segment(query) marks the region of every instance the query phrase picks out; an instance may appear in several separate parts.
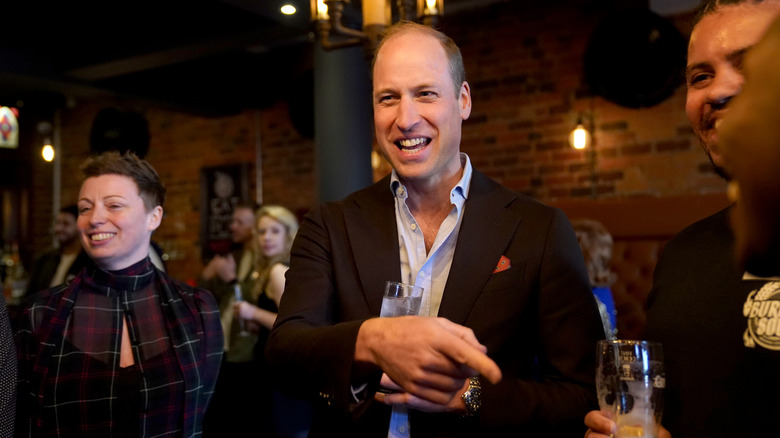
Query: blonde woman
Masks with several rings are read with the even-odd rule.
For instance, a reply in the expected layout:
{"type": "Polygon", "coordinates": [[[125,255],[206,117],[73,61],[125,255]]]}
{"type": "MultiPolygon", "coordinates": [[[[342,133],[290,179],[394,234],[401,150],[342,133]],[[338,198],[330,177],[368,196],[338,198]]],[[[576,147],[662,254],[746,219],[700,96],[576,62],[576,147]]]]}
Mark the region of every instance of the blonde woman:
{"type": "MultiPolygon", "coordinates": [[[[235,304],[234,309],[237,316],[246,321],[250,329],[259,330],[259,335],[255,350],[255,360],[260,366],[262,375],[266,375],[263,354],[266,341],[277,316],[278,307],[284,290],[285,274],[289,266],[290,252],[292,244],[298,229],[298,219],[289,209],[275,205],[261,207],[256,213],[256,226],[255,230],[258,259],[257,267],[253,275],[256,279],[255,288],[252,295],[255,305],[246,301],[235,304]]],[[[283,437],[305,437],[308,433],[311,407],[308,403],[285,396],[274,390],[268,393],[273,420],[274,436],[283,437]]]]}
{"type": "Polygon", "coordinates": [[[256,212],[256,226],[255,230],[258,259],[256,270],[253,275],[257,278],[253,295],[256,305],[246,302],[240,302],[235,304],[236,315],[245,320],[254,322],[260,326],[260,331],[271,329],[276,318],[276,313],[284,290],[285,274],[288,268],[291,244],[298,230],[298,221],[294,214],[283,206],[269,205],[261,208],[256,212]]]}

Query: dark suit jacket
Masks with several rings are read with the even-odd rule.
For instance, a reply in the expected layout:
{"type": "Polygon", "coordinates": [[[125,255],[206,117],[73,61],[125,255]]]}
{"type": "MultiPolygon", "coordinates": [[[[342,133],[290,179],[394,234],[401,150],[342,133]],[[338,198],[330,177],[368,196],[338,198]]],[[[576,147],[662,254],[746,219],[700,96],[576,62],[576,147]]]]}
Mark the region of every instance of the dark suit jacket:
{"type": "MultiPolygon", "coordinates": [[[[29,296],[35,293],[49,288],[51,281],[55,274],[60,261],[61,254],[59,248],[52,248],[40,256],[36,261],[31,273],[25,296],[29,296]]],[[[86,266],[90,265],[92,262],[86,252],[82,249],[77,256],[73,263],[69,268],[66,275],[66,282],[74,277],[86,266]]]]}
{"type": "MultiPolygon", "coordinates": [[[[497,386],[483,382],[483,406],[477,418],[463,419],[454,414],[411,413],[410,425],[413,436],[518,436],[522,432],[542,432],[546,436],[582,436],[584,414],[596,405],[594,385],[595,342],[604,336],[578,243],[570,224],[561,211],[543,205],[504,188],[475,170],[439,315],[472,329],[502,370],[504,378],[497,386]],[[511,269],[493,272],[502,254],[511,259],[511,269]]],[[[358,329],[365,319],[379,316],[385,280],[400,280],[399,247],[389,177],[338,202],[325,204],[309,213],[303,221],[292,250],[291,266],[277,322],[265,351],[280,389],[319,399],[310,436],[386,437],[389,420],[389,407],[371,401],[381,373],[376,370],[369,380],[367,403],[354,403],[350,389],[362,371],[352,362],[358,329]]]]}

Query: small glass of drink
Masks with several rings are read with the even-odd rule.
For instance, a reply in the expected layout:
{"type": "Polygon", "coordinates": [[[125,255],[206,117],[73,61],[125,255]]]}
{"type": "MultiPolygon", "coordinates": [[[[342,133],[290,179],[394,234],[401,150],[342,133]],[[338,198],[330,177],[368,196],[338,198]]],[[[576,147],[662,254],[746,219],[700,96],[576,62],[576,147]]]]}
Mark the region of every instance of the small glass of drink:
{"type": "Polygon", "coordinates": [[[391,281],[386,281],[385,290],[380,313],[380,317],[389,317],[415,315],[419,315],[424,289],[415,285],[391,281]]]}

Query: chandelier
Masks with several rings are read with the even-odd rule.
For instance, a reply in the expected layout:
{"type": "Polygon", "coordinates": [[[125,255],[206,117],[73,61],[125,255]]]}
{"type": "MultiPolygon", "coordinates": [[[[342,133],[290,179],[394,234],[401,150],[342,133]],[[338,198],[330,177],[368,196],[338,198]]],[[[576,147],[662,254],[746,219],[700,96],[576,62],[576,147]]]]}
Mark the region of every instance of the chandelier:
{"type": "Polygon", "coordinates": [[[379,36],[385,27],[393,23],[394,16],[399,21],[416,21],[432,27],[436,27],[443,10],[443,0],[396,0],[394,9],[391,0],[362,0],[362,30],[355,29],[344,24],[346,6],[351,4],[352,0],[311,0],[312,20],[316,23],[319,40],[325,50],[329,50],[358,45],[362,44],[371,49],[376,46],[379,36]]]}

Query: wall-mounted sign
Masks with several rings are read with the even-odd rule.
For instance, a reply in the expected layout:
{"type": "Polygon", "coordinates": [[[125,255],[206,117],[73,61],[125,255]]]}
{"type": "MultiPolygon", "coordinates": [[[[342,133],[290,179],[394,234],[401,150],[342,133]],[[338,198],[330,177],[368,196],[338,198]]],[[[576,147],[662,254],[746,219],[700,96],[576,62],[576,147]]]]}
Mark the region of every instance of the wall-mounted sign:
{"type": "Polygon", "coordinates": [[[248,200],[248,164],[239,164],[202,168],[200,177],[201,187],[201,247],[203,260],[208,260],[216,254],[224,254],[230,252],[232,243],[231,233],[229,228],[235,206],[248,200]]]}
{"type": "Polygon", "coordinates": [[[18,148],[18,139],[19,131],[18,118],[18,109],[4,106],[0,106],[0,147],[14,149],[18,148]]]}

